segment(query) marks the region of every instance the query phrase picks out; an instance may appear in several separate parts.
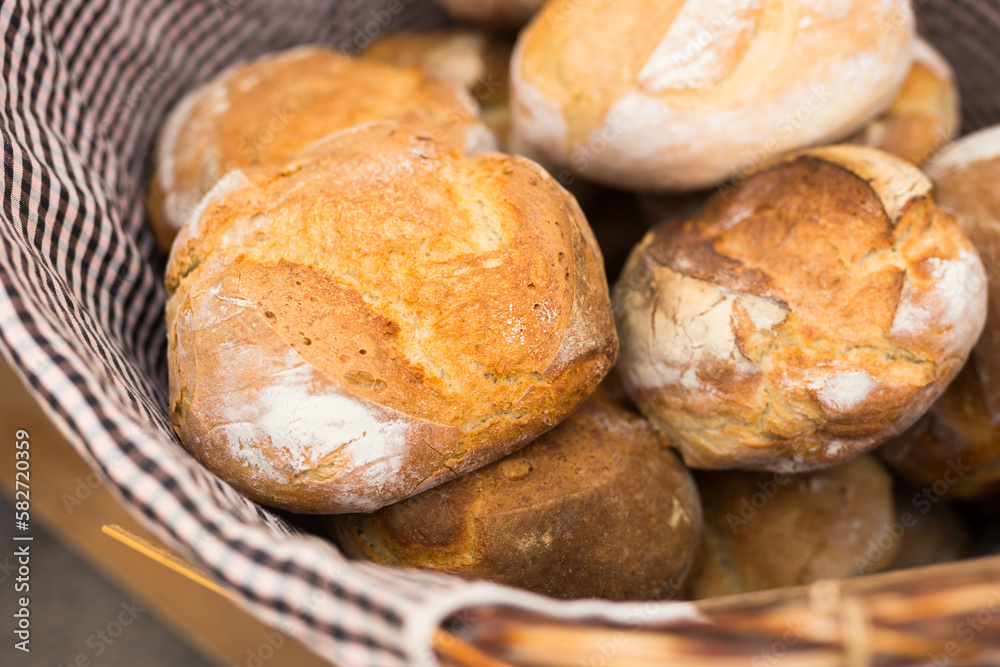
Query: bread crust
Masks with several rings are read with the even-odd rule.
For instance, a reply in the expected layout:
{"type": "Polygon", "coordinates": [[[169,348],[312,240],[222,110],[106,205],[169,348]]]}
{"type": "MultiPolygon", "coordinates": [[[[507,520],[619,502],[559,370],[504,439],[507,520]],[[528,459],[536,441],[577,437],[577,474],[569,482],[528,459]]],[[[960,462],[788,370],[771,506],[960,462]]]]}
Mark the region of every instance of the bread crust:
{"type": "Polygon", "coordinates": [[[686,594],[694,600],[811,583],[824,579],[841,579],[873,573],[888,567],[898,553],[899,543],[890,531],[898,519],[894,507],[891,477],[874,457],[865,454],[842,466],[800,475],[767,474],[741,471],[699,472],[696,477],[703,504],[705,527],[704,559],[701,571],[690,581],[686,594]]]}
{"type": "Polygon", "coordinates": [[[945,392],[915,425],[877,450],[883,460],[899,474],[922,487],[931,489],[937,496],[953,500],[971,500],[994,497],[1000,493],[1000,425],[992,421],[984,397],[983,386],[975,365],[968,363],[945,392]]]}
{"type": "Polygon", "coordinates": [[[429,568],[473,579],[487,579],[559,598],[601,597],[616,600],[660,599],[675,596],[688,573],[701,532],[701,511],[693,479],[662,438],[638,415],[612,403],[598,392],[558,426],[515,454],[437,488],[371,514],[333,516],[327,525],[346,554],[388,565],[429,568]]]}
{"type": "Polygon", "coordinates": [[[520,447],[559,421],[596,387],[616,359],[617,345],[600,252],[578,205],[539,166],[522,158],[493,154],[467,157],[419,130],[392,123],[377,123],[343,132],[279,169],[246,170],[243,184],[203,204],[203,214],[183,229],[174,245],[167,268],[170,402],[174,423],[187,447],[224,479],[261,503],[303,512],[371,511],[481,466],[520,447]]]}
{"type": "Polygon", "coordinates": [[[363,53],[363,58],[403,67],[418,67],[433,77],[445,81],[466,91],[480,104],[482,122],[494,133],[503,152],[512,152],[510,136],[509,69],[513,40],[502,36],[471,28],[449,28],[436,30],[413,32],[403,31],[389,35],[379,40],[363,53]]]}
{"type": "Polygon", "coordinates": [[[804,151],[782,159],[750,178],[742,187],[718,195],[694,220],[655,227],[633,252],[615,290],[615,309],[622,349],[619,367],[624,387],[643,412],[679,446],[689,466],[708,469],[747,468],[798,473],[843,462],[903,431],[920,417],[958,372],[983,328],[986,308],[985,274],[978,253],[951,215],[938,208],[929,196],[930,182],[911,164],[877,150],[854,146],[836,146],[804,151]]]}
{"type": "MultiPolygon", "coordinates": [[[[987,270],[988,286],[988,304],[986,325],[971,359],[979,376],[983,404],[991,424],[1000,425],[1000,226],[1000,193],[996,187],[1000,176],[1000,127],[991,127],[969,135],[943,149],[927,167],[928,175],[933,179],[935,196],[941,205],[953,211],[959,223],[979,250],[987,270]]],[[[1000,451],[1000,440],[996,446],[1000,451]]]]}
{"type": "Polygon", "coordinates": [[[511,66],[514,128],[517,138],[548,161],[600,182],[636,190],[698,190],[754,168],[766,157],[847,137],[887,107],[898,92],[909,68],[914,27],[911,8],[906,0],[872,3],[831,0],[795,4],[779,0],[739,1],[552,0],[519,36],[511,66]]]}
{"type": "Polygon", "coordinates": [[[961,118],[959,94],[953,71],[941,54],[925,40],[918,36],[914,43],[914,57],[907,77],[900,92],[884,112],[849,141],[855,143],[881,149],[903,158],[917,165],[922,165],[958,134],[961,118]]]}
{"type": "Polygon", "coordinates": [[[439,139],[471,151],[492,150],[496,141],[478,119],[476,107],[467,92],[449,83],[432,78],[416,68],[400,68],[374,61],[361,61],[324,47],[308,45],[268,55],[247,63],[235,65],[186,95],[171,112],[159,134],[155,148],[154,171],[147,200],[147,212],[161,248],[168,251],[173,238],[211,187],[232,170],[282,164],[327,135],[370,121],[393,119],[427,129],[439,139]]]}

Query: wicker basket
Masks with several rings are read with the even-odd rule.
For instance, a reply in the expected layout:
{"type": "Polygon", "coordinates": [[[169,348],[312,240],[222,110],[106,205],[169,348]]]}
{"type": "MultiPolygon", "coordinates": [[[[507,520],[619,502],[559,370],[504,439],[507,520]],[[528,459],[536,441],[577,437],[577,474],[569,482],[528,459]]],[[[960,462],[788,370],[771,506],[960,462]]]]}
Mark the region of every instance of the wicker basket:
{"type": "MultiPolygon", "coordinates": [[[[441,21],[441,14],[417,0],[362,1],[264,0],[66,2],[16,1],[0,9],[0,27],[6,32],[4,106],[0,113],[0,143],[5,155],[0,266],[0,349],[67,438],[148,528],[260,619],[305,642],[340,666],[444,663],[451,666],[723,666],[1000,665],[1000,557],[696,603],[563,604],[485,584],[472,585],[448,577],[347,563],[327,544],[299,533],[280,517],[248,502],[193,463],[173,436],[166,416],[162,262],[142,217],[141,194],[149,172],[147,150],[161,118],[181,94],[235,60],[311,40],[350,48],[374,32],[441,21]]],[[[920,29],[955,65],[963,95],[965,132],[999,122],[1000,0],[915,0],[920,29]]]]}

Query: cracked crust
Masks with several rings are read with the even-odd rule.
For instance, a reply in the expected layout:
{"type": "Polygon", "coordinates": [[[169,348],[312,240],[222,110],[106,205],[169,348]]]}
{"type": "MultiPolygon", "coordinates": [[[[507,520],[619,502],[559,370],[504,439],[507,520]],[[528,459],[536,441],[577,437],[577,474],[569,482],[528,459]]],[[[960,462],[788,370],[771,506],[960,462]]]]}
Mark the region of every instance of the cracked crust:
{"type": "Polygon", "coordinates": [[[558,422],[594,389],[616,360],[617,344],[599,249],[578,205],[538,165],[521,158],[495,154],[467,157],[413,128],[381,122],[341,133],[279,170],[247,170],[244,184],[205,203],[203,215],[181,230],[167,268],[170,401],[174,424],[186,446],[226,481],[261,503],[302,512],[370,511],[427,489],[514,451],[558,422]]]}
{"type": "Polygon", "coordinates": [[[674,596],[687,576],[701,532],[701,511],[693,479],[666,443],[639,415],[618,406],[598,392],[558,426],[515,454],[437,488],[371,514],[344,515],[328,519],[329,529],[346,554],[388,565],[429,568],[473,579],[487,579],[559,598],[599,597],[617,600],[661,599],[674,596]]]}
{"type": "Polygon", "coordinates": [[[626,0],[551,0],[519,36],[511,65],[512,115],[515,135],[532,153],[594,181],[628,189],[657,192],[709,188],[731,176],[743,175],[768,157],[850,136],[888,107],[902,85],[910,65],[914,25],[908,0],[874,2],[835,0],[790,3],[779,0],[626,0]]]}
{"type": "Polygon", "coordinates": [[[855,146],[838,146],[799,152],[756,174],[741,187],[719,195],[694,220],[655,227],[634,251],[615,290],[615,310],[622,347],[619,368],[624,388],[645,414],[679,446],[689,466],[711,469],[742,468],[799,472],[843,462],[903,431],[921,416],[958,372],[983,328],[986,310],[985,274],[978,253],[951,215],[936,207],[928,194],[930,182],[909,163],[879,151],[855,146]]]}
{"type": "Polygon", "coordinates": [[[690,581],[685,594],[692,600],[812,583],[823,579],[842,579],[876,572],[889,566],[898,551],[898,542],[889,531],[896,520],[891,477],[874,457],[867,455],[828,470],[796,475],[769,474],[740,471],[696,473],[696,478],[704,510],[704,539],[702,568],[690,581]]]}
{"type": "Polygon", "coordinates": [[[228,69],[187,95],[173,108],[156,141],[154,168],[146,209],[162,250],[167,251],[181,226],[192,216],[196,205],[215,183],[234,170],[282,164],[329,134],[366,122],[391,119],[423,128],[463,150],[490,150],[496,144],[488,129],[479,122],[475,105],[465,91],[447,82],[433,79],[417,69],[355,59],[325,47],[305,46],[273,54],[228,69]]]}

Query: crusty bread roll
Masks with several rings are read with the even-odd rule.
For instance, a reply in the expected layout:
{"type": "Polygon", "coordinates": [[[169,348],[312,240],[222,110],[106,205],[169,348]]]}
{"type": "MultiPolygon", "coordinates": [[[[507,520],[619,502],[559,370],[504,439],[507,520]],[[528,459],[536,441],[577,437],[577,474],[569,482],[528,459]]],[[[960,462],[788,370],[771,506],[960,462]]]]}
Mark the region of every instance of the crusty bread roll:
{"type": "Polygon", "coordinates": [[[331,516],[330,529],[346,554],[384,564],[435,569],[471,579],[487,579],[559,598],[601,597],[616,600],[641,600],[674,597],[685,581],[701,531],[701,511],[694,482],[689,472],[644,419],[601,396],[599,392],[558,426],[515,454],[451,482],[374,513],[331,516]]]}
{"type": "Polygon", "coordinates": [[[436,4],[442,7],[454,18],[463,21],[501,28],[520,28],[541,8],[546,0],[434,0],[436,4]]]}
{"type": "Polygon", "coordinates": [[[551,0],[519,37],[511,65],[514,131],[521,140],[551,162],[571,168],[593,180],[636,190],[689,190],[709,187],[731,175],[749,171],[772,156],[805,146],[826,143],[850,135],[887,107],[902,85],[910,64],[914,25],[909,1],[815,0],[811,2],[696,0],[551,0]]]}
{"type": "Polygon", "coordinates": [[[456,27],[426,31],[403,31],[389,35],[379,40],[363,53],[363,59],[375,60],[402,67],[418,67],[434,77],[446,81],[467,91],[480,105],[482,122],[495,134],[501,147],[507,148],[510,144],[509,64],[513,43],[511,39],[477,29],[456,27]]]}
{"type": "Polygon", "coordinates": [[[849,141],[878,148],[899,156],[919,166],[957,135],[961,119],[959,95],[953,70],[941,54],[925,40],[918,36],[914,43],[913,61],[901,91],[885,111],[849,141]]]}
{"type": "Polygon", "coordinates": [[[187,94],[173,109],[161,129],[155,148],[154,171],[147,200],[147,211],[161,248],[166,250],[199,201],[220,178],[231,171],[252,166],[280,165],[325,136],[355,125],[376,120],[395,119],[425,128],[439,138],[471,151],[494,149],[496,141],[476,116],[476,107],[466,92],[450,84],[433,79],[417,69],[403,69],[376,62],[363,62],[321,46],[303,46],[231,67],[212,80],[187,94]]]}
{"type": "Polygon", "coordinates": [[[1000,424],[992,422],[984,398],[983,386],[973,364],[969,363],[923,417],[912,427],[880,448],[879,453],[889,466],[911,481],[931,490],[934,496],[956,500],[969,500],[992,497],[1000,493],[1000,424]]]}
{"type": "Polygon", "coordinates": [[[694,220],[656,227],[633,252],[615,289],[615,310],[622,347],[619,368],[625,389],[644,413],[680,448],[689,466],[713,469],[740,467],[797,473],[845,461],[901,432],[921,416],[957,373],[982,330],[986,312],[986,279],[979,254],[951,215],[933,204],[930,181],[910,163],[875,149],[844,145],[806,150],[786,157],[751,177],[743,186],[719,193],[694,220]]]}
{"type": "Polygon", "coordinates": [[[467,158],[451,144],[435,141],[421,130],[383,121],[343,131],[282,167],[247,169],[239,178],[225,178],[181,232],[174,245],[167,268],[170,404],[173,421],[185,445],[218,475],[257,502],[296,511],[322,513],[370,511],[422,491],[514,451],[558,422],[594,389],[614,362],[617,344],[599,249],[576,202],[534,162],[496,153],[467,158]]]}
{"type": "Polygon", "coordinates": [[[933,181],[936,201],[953,211],[959,223],[975,244],[981,255],[987,269],[989,306],[985,330],[974,351],[972,359],[981,382],[982,396],[990,423],[1000,427],[1000,274],[1000,187],[1000,126],[994,126],[966,136],[942,150],[926,167],[927,173],[933,181]]]}
{"type": "Polygon", "coordinates": [[[899,542],[893,531],[895,516],[891,478],[874,457],[865,455],[838,467],[797,475],[756,473],[741,471],[697,473],[696,478],[703,505],[704,519],[704,543],[701,568],[691,579],[684,594],[693,600],[810,583],[824,579],[842,579],[876,572],[889,566],[897,552],[899,542]]]}

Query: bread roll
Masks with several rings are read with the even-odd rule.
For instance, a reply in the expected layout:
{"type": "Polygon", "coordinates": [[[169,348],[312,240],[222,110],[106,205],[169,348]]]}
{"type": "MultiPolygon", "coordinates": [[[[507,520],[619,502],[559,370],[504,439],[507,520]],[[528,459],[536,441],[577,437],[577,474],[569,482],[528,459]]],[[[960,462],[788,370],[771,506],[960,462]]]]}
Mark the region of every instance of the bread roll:
{"type": "Polygon", "coordinates": [[[698,473],[696,477],[704,510],[704,549],[701,569],[690,581],[685,595],[693,600],[810,583],[824,579],[841,579],[876,572],[887,567],[895,557],[899,543],[893,532],[895,516],[891,478],[873,456],[861,456],[846,464],[826,470],[797,475],[755,473],[742,471],[698,473]]]}
{"type": "Polygon", "coordinates": [[[913,61],[901,91],[886,110],[853,138],[852,142],[881,149],[899,156],[917,165],[921,165],[958,134],[961,118],[959,95],[953,71],[942,55],[924,39],[917,37],[914,43],[913,61]]]}
{"type": "Polygon", "coordinates": [[[593,390],[615,361],[617,344],[599,249],[576,202],[537,165],[522,158],[493,154],[465,158],[452,144],[435,141],[424,132],[393,123],[375,123],[345,131],[281,167],[246,170],[229,191],[217,189],[176,239],[167,268],[170,402],[172,419],[185,445],[215,473],[254,500],[293,511],[323,513],[371,511],[434,486],[516,450],[558,422],[593,390]]]}
{"type": "Polygon", "coordinates": [[[625,389],[644,413],[680,448],[689,466],[708,469],[745,468],[798,473],[843,462],[903,431],[922,415],[960,369],[983,327],[986,313],[985,271],[975,248],[951,215],[934,205],[929,179],[909,163],[876,149],[845,145],[806,150],[789,156],[751,177],[742,187],[719,193],[694,220],[655,227],[633,252],[615,289],[616,318],[622,347],[619,368],[625,389]]]}
{"type": "Polygon", "coordinates": [[[984,399],[983,386],[974,365],[970,363],[966,366],[941,397],[915,425],[880,448],[879,453],[889,466],[914,483],[930,490],[934,497],[955,500],[969,500],[992,497],[1000,492],[1000,424],[993,423],[984,399]]]}
{"type": "Polygon", "coordinates": [[[442,7],[454,18],[463,21],[502,28],[520,28],[541,8],[546,0],[434,0],[436,4],[442,7]]]}
{"type": "Polygon", "coordinates": [[[935,197],[939,203],[953,211],[959,223],[978,248],[987,270],[989,304],[986,327],[973,355],[972,360],[981,382],[982,396],[990,423],[1000,427],[1000,274],[1000,191],[997,186],[1000,178],[1000,125],[968,135],[944,149],[927,165],[927,172],[934,184],[935,197]]]}
{"type": "Polygon", "coordinates": [[[910,65],[914,24],[909,0],[872,3],[859,0],[815,0],[811,2],[716,0],[624,0],[551,0],[519,37],[510,68],[515,136],[548,160],[579,172],[589,179],[635,190],[694,190],[711,186],[732,175],[752,171],[762,162],[787,151],[849,136],[886,108],[899,91],[910,65]]]}
{"type": "Polygon", "coordinates": [[[601,597],[618,601],[670,598],[682,587],[701,533],[701,510],[692,476],[645,420],[601,397],[599,392],[559,425],[517,453],[439,487],[371,514],[331,517],[330,529],[346,554],[384,564],[439,570],[471,579],[487,579],[559,598],[601,597]]]}
{"type": "Polygon", "coordinates": [[[510,143],[509,64],[513,41],[504,37],[469,28],[448,28],[429,31],[413,32],[404,31],[389,35],[378,41],[363,53],[363,58],[403,67],[418,67],[433,77],[446,81],[465,90],[475,98],[480,105],[482,122],[496,135],[501,147],[507,149],[510,143]]]}
{"type": "Polygon", "coordinates": [[[494,149],[496,140],[477,118],[475,105],[465,92],[414,69],[397,68],[376,62],[362,62],[321,46],[304,46],[231,67],[209,82],[187,94],[170,113],[159,134],[154,154],[154,171],[147,200],[147,211],[161,248],[168,251],[173,238],[195,209],[197,203],[221,177],[234,170],[254,166],[280,165],[327,135],[366,122],[391,118],[424,128],[436,137],[472,151],[494,149]]]}

